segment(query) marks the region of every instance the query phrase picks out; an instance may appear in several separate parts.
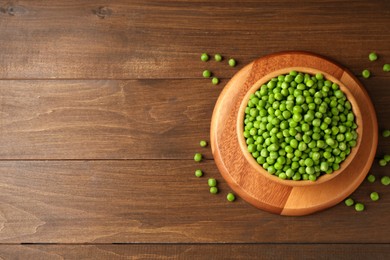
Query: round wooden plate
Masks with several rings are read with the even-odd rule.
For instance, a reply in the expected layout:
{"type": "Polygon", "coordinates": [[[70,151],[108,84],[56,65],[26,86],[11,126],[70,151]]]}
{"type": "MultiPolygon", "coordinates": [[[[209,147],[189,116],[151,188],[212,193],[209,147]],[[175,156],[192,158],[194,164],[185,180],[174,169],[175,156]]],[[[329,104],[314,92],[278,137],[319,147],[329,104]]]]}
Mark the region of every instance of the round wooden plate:
{"type": "Polygon", "coordinates": [[[305,52],[283,52],[259,58],[242,69],[229,81],[220,95],[215,106],[212,118],[210,136],[212,151],[216,164],[222,175],[233,190],[242,198],[256,207],[275,214],[297,216],[310,214],[327,208],[339,203],[353,192],[362,182],[370,169],[376,152],[378,135],[376,114],[370,98],[364,88],[354,76],[349,71],[337,64],[317,55],[305,52]],[[345,164],[341,164],[340,173],[326,181],[315,182],[311,185],[301,185],[297,186],[274,180],[261,174],[251,160],[246,157],[240,146],[237,131],[238,121],[243,119],[239,113],[241,104],[245,98],[245,103],[249,91],[253,91],[255,84],[283,73],[287,73],[292,70],[310,73],[321,72],[327,78],[339,84],[352,104],[358,126],[358,144],[353,153],[353,159],[345,164]]]}

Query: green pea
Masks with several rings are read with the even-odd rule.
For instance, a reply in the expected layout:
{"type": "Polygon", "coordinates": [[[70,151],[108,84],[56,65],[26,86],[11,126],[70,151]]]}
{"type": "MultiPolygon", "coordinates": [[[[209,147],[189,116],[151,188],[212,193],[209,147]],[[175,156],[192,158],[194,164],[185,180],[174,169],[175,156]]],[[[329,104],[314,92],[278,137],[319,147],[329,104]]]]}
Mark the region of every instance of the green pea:
{"type": "Polygon", "coordinates": [[[232,58],[228,60],[228,63],[230,67],[235,67],[236,66],[236,62],[235,59],[232,58]]]}
{"type": "Polygon", "coordinates": [[[380,160],[379,161],[379,165],[383,167],[387,165],[387,161],[383,159],[382,159],[380,160]]]}
{"type": "Polygon", "coordinates": [[[200,141],[200,146],[202,147],[206,147],[207,145],[207,141],[203,140],[200,141]]]}
{"type": "Polygon", "coordinates": [[[371,174],[367,176],[367,181],[371,183],[375,182],[375,178],[376,179],[374,175],[371,174]]]}
{"type": "Polygon", "coordinates": [[[212,80],[212,84],[215,85],[219,84],[219,79],[217,77],[213,77],[212,80]]]}
{"type": "Polygon", "coordinates": [[[217,194],[218,192],[218,188],[216,187],[210,187],[210,193],[213,194],[217,194]]]}
{"type": "Polygon", "coordinates": [[[323,172],[327,172],[329,168],[329,166],[327,162],[321,162],[320,166],[320,170],[323,172]]]}
{"type": "Polygon", "coordinates": [[[202,154],[198,153],[197,152],[194,156],[194,161],[198,162],[202,161],[202,154]]]}
{"type": "Polygon", "coordinates": [[[278,177],[281,179],[286,179],[287,177],[288,176],[284,173],[280,173],[278,177]]]}
{"type": "Polygon", "coordinates": [[[390,64],[384,64],[383,67],[383,71],[385,72],[389,72],[390,70],[390,64]]]}
{"type": "Polygon", "coordinates": [[[369,70],[366,69],[362,71],[362,76],[365,78],[369,78],[371,74],[369,70]]]}
{"type": "Polygon", "coordinates": [[[345,200],[345,204],[346,206],[350,206],[354,205],[354,200],[351,198],[349,198],[345,200]]]}
{"type": "Polygon", "coordinates": [[[355,210],[359,212],[364,211],[365,207],[362,203],[356,203],[355,206],[355,210]]]}
{"type": "Polygon", "coordinates": [[[207,53],[203,53],[202,55],[201,53],[201,61],[205,62],[209,60],[209,55],[207,53]]]}
{"type": "Polygon", "coordinates": [[[390,184],[390,177],[388,176],[383,176],[381,179],[381,183],[386,186],[390,184]]]}
{"type": "Polygon", "coordinates": [[[369,59],[370,61],[374,61],[378,59],[377,54],[375,52],[371,52],[369,55],[369,59]]]}
{"type": "Polygon", "coordinates": [[[376,192],[372,192],[370,195],[370,197],[372,201],[376,201],[379,200],[379,194],[376,192]]]}
{"type": "Polygon", "coordinates": [[[390,162],[390,155],[384,155],[384,158],[383,158],[386,162],[390,162]]]}
{"type": "Polygon", "coordinates": [[[236,201],[234,200],[236,199],[234,194],[232,193],[228,193],[227,196],[227,200],[230,202],[236,201]]]}
{"type": "Polygon", "coordinates": [[[211,187],[216,187],[217,183],[216,179],[213,178],[209,178],[208,181],[208,186],[211,187]]]}
{"type": "Polygon", "coordinates": [[[215,54],[214,57],[215,61],[219,62],[222,61],[222,56],[219,54],[215,54]]]}
{"type": "Polygon", "coordinates": [[[203,176],[203,172],[199,169],[198,168],[195,172],[195,176],[198,177],[198,178],[203,176]]]}
{"type": "Polygon", "coordinates": [[[204,70],[202,74],[204,78],[210,78],[211,74],[212,73],[208,70],[204,70]]]}
{"type": "Polygon", "coordinates": [[[390,130],[384,130],[382,134],[384,138],[385,137],[390,137],[390,130]]]}

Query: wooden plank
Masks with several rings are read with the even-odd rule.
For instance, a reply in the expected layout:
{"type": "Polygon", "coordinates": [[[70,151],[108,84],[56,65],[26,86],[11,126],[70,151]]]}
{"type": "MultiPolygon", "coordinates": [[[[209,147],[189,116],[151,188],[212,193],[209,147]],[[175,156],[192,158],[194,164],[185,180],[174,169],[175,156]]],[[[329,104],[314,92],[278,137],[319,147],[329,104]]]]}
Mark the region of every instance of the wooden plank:
{"type": "MultiPolygon", "coordinates": [[[[211,86],[207,80],[177,80],[171,81],[147,80],[145,81],[0,81],[0,158],[5,159],[124,159],[182,158],[192,159],[195,152],[200,150],[199,141],[209,138],[209,124],[214,103],[221,88],[211,86]]],[[[207,158],[212,158],[209,149],[202,149],[207,158]]]]}
{"type": "Polygon", "coordinates": [[[295,244],[193,244],[189,245],[181,244],[124,244],[122,245],[0,245],[0,257],[7,259],[113,259],[203,259],[206,257],[209,259],[311,259],[340,259],[347,260],[374,259],[383,260],[387,259],[390,252],[390,245],[382,244],[302,244],[299,245],[295,244]]]}
{"type": "Polygon", "coordinates": [[[0,78],[6,79],[19,78],[76,78],[103,79],[124,78],[128,79],[143,78],[197,78],[205,67],[211,67],[219,77],[231,77],[234,72],[232,68],[211,62],[207,64],[200,62],[199,55],[204,51],[236,57],[241,65],[248,63],[256,58],[273,52],[285,50],[303,50],[316,52],[338,61],[360,75],[361,70],[369,66],[373,68],[375,73],[380,73],[381,67],[390,57],[390,35],[388,31],[389,18],[387,10],[390,6],[388,1],[301,1],[289,9],[290,1],[185,1],[156,0],[152,1],[134,1],[118,0],[114,2],[78,0],[67,1],[37,0],[31,1],[23,0],[15,2],[9,2],[1,5],[0,24],[2,34],[0,40],[0,78]],[[380,53],[380,60],[374,64],[369,63],[367,56],[372,49],[380,53]]]}
{"type": "MultiPolygon", "coordinates": [[[[211,85],[207,79],[182,80],[143,80],[101,81],[53,80],[49,81],[39,80],[4,80],[0,81],[0,159],[192,159],[195,151],[201,151],[208,159],[212,158],[210,149],[200,149],[199,140],[209,138],[209,127],[213,108],[223,85],[215,87],[211,85]]],[[[390,98],[386,78],[378,77],[363,81],[376,107],[380,129],[390,129],[390,121],[386,119],[390,113],[388,102],[390,98]]],[[[382,154],[390,150],[390,143],[381,137],[377,153],[382,154]]]]}
{"type": "MultiPolygon", "coordinates": [[[[212,242],[225,243],[235,242],[246,243],[390,243],[390,223],[386,217],[390,208],[390,198],[386,192],[387,187],[377,182],[373,184],[366,182],[351,197],[366,204],[366,211],[360,212],[341,204],[322,212],[303,217],[288,217],[271,214],[254,208],[239,198],[233,203],[226,201],[226,195],[230,189],[220,175],[212,160],[198,164],[187,160],[131,160],[127,161],[0,161],[0,243],[208,243],[212,242]],[[208,177],[217,177],[220,192],[217,196],[210,194],[207,182],[208,177]],[[381,196],[380,202],[370,202],[369,193],[376,190],[381,196]],[[205,177],[197,179],[193,174],[196,168],[204,169],[205,177]]],[[[378,178],[388,173],[388,169],[375,165],[372,171],[378,178]]]]}

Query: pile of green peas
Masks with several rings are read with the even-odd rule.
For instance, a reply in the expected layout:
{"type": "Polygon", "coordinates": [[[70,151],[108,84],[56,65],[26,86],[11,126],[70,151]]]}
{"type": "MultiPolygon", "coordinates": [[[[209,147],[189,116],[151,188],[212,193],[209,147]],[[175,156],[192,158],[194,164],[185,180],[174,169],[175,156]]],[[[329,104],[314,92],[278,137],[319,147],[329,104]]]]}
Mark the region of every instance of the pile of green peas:
{"type": "Polygon", "coordinates": [[[271,174],[278,176],[279,178],[297,181],[302,180],[309,180],[314,181],[323,174],[329,174],[339,169],[340,165],[350,153],[352,148],[356,146],[358,136],[356,130],[357,126],[351,104],[337,84],[325,79],[322,74],[311,75],[300,72],[292,71],[289,73],[273,78],[263,85],[255,93],[251,95],[245,110],[244,125],[244,135],[248,150],[259,164],[271,174]]]}

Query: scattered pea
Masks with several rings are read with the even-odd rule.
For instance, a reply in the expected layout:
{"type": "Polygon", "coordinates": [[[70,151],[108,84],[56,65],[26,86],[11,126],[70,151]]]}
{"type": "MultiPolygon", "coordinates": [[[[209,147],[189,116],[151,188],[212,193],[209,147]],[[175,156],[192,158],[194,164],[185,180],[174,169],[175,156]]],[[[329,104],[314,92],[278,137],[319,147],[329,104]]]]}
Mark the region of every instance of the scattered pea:
{"type": "Polygon", "coordinates": [[[206,147],[208,145],[207,142],[208,141],[202,140],[200,142],[200,146],[202,147],[206,147]]]}
{"type": "Polygon", "coordinates": [[[362,71],[362,76],[365,78],[369,78],[371,74],[369,70],[366,69],[362,71]]]}
{"type": "Polygon", "coordinates": [[[364,204],[360,203],[356,203],[355,206],[355,210],[359,212],[363,211],[365,208],[364,204]]]}
{"type": "Polygon", "coordinates": [[[367,176],[367,181],[371,183],[375,182],[375,178],[376,179],[374,175],[371,174],[367,176]]]}
{"type": "Polygon", "coordinates": [[[199,162],[202,160],[202,154],[198,153],[197,152],[194,156],[194,161],[199,162]]]}
{"type": "Polygon", "coordinates": [[[388,72],[390,71],[390,64],[384,64],[383,67],[383,71],[388,72]]]}
{"type": "Polygon", "coordinates": [[[230,65],[228,66],[235,67],[236,66],[236,62],[235,59],[231,59],[233,58],[229,59],[228,64],[230,65]]]}
{"type": "Polygon", "coordinates": [[[381,179],[381,183],[386,186],[388,186],[390,183],[390,177],[388,176],[383,176],[381,179]]]}
{"type": "Polygon", "coordinates": [[[209,60],[209,55],[206,53],[202,53],[201,56],[201,61],[206,62],[209,60]]]}
{"type": "Polygon", "coordinates": [[[218,192],[218,188],[216,187],[210,187],[210,193],[215,194],[219,193],[218,192]]]}
{"type": "Polygon", "coordinates": [[[387,165],[387,161],[385,159],[381,159],[380,161],[379,159],[379,165],[383,167],[387,165]]]}
{"type": "Polygon", "coordinates": [[[219,79],[217,77],[213,77],[212,80],[212,84],[215,85],[219,84],[219,79]]]}
{"type": "Polygon", "coordinates": [[[389,137],[390,135],[390,130],[384,130],[382,134],[384,138],[385,137],[389,137]]]}
{"type": "Polygon", "coordinates": [[[212,178],[210,178],[209,177],[208,182],[209,187],[216,187],[217,183],[216,179],[212,178]]]}
{"type": "Polygon", "coordinates": [[[345,200],[345,205],[348,206],[352,206],[354,204],[354,200],[351,198],[349,198],[345,200]]]}
{"type": "Polygon", "coordinates": [[[198,168],[195,172],[195,176],[198,177],[198,178],[203,176],[203,172],[199,169],[198,168]]]}
{"type": "Polygon", "coordinates": [[[376,192],[372,192],[370,195],[370,197],[372,201],[376,201],[379,200],[379,194],[376,192]]]}
{"type": "Polygon", "coordinates": [[[390,162],[390,155],[387,154],[383,156],[385,157],[383,158],[386,162],[390,162]]]}
{"type": "Polygon", "coordinates": [[[202,74],[204,78],[210,78],[211,76],[211,72],[208,70],[204,70],[202,74]]]}
{"type": "Polygon", "coordinates": [[[232,193],[228,193],[227,196],[227,200],[231,202],[233,202],[235,199],[235,195],[232,193]]]}
{"type": "Polygon", "coordinates": [[[222,56],[219,54],[215,54],[214,58],[216,62],[217,61],[218,62],[222,61],[222,56]]]}
{"type": "Polygon", "coordinates": [[[375,52],[371,52],[369,55],[369,60],[372,61],[378,60],[376,59],[378,58],[376,53],[375,52]]]}

